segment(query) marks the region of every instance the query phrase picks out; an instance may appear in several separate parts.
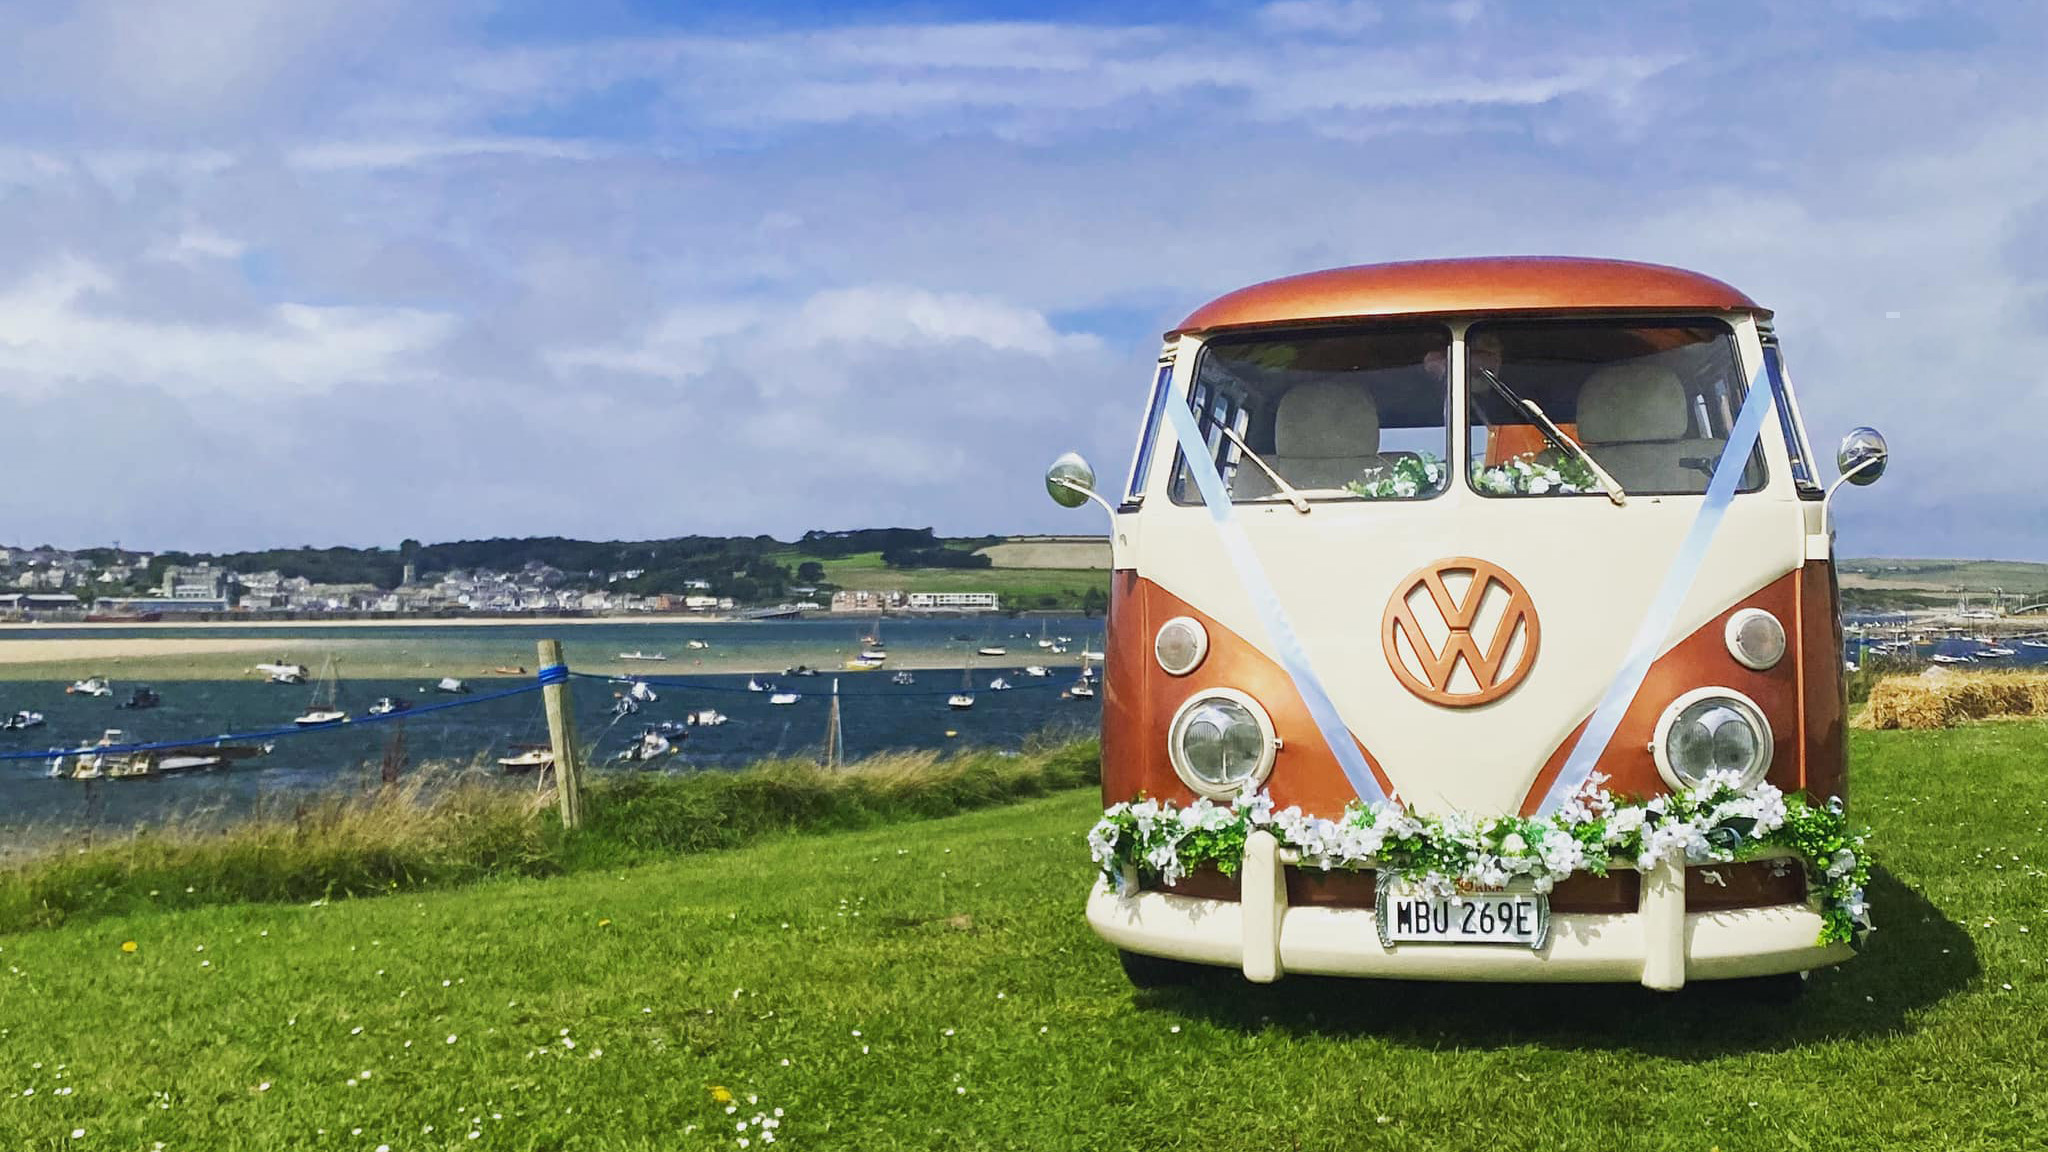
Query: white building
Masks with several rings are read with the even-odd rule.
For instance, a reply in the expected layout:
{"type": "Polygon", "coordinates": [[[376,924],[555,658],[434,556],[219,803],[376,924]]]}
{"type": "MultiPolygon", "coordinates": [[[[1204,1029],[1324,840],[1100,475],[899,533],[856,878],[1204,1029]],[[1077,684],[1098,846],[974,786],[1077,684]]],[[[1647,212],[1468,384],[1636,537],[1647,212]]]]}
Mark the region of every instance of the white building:
{"type": "Polygon", "coordinates": [[[224,569],[216,568],[207,561],[196,565],[186,566],[172,565],[165,569],[161,594],[168,599],[221,600],[226,598],[228,574],[224,569]]]}
{"type": "Polygon", "coordinates": [[[841,590],[833,594],[830,610],[834,612],[871,612],[904,607],[906,594],[898,590],[841,590]]]}
{"type": "MultiPolygon", "coordinates": [[[[909,609],[921,610],[992,611],[1000,608],[1000,599],[998,593],[988,592],[911,592],[907,597],[909,609]]],[[[835,610],[837,610],[837,599],[835,595],[835,610]]]]}

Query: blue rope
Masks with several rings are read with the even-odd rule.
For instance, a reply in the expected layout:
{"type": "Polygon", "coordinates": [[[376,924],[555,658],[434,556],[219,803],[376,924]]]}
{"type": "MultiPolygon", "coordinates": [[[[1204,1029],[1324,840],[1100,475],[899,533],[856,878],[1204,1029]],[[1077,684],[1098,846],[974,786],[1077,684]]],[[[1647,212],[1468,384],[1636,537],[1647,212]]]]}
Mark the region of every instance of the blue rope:
{"type": "MultiPolygon", "coordinates": [[[[651,686],[698,691],[748,694],[756,691],[744,686],[719,685],[665,678],[634,676],[616,676],[572,671],[575,678],[618,683],[645,683],[651,686]]],[[[869,698],[917,696],[950,696],[964,690],[959,688],[918,689],[895,692],[839,692],[841,698],[869,698]]],[[[1051,677],[1030,679],[1046,681],[1011,685],[1010,691],[1067,687],[1066,683],[1051,677]]],[[[785,684],[778,684],[777,691],[800,691],[785,684]]],[[[831,692],[822,690],[806,694],[829,696],[831,692]]],[[[974,692],[986,689],[970,688],[964,691],[974,692]]],[[[851,673],[855,675],[869,675],[865,673],[851,673]]],[[[822,672],[818,678],[822,678],[827,674],[822,672]]],[[[808,676],[797,679],[814,679],[808,676]]]]}
{"type": "Polygon", "coordinates": [[[499,700],[539,690],[544,685],[535,683],[493,693],[381,715],[366,715],[360,718],[319,725],[287,727],[255,732],[218,735],[191,740],[153,742],[103,747],[93,746],[71,749],[52,749],[34,752],[0,753],[0,761],[43,760],[61,756],[112,754],[204,747],[232,741],[269,740],[288,736],[356,727],[409,718],[440,711],[499,700]]]}
{"type": "Polygon", "coordinates": [[[565,664],[550,664],[540,668],[537,675],[537,681],[540,686],[545,686],[566,683],[570,674],[569,670],[565,664]]]}

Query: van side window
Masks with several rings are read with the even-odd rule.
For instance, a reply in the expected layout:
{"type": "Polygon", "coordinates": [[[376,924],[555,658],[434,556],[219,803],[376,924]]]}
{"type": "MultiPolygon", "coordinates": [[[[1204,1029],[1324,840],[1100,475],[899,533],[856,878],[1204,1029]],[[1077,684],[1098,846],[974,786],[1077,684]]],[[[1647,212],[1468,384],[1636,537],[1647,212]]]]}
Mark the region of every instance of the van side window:
{"type": "Polygon", "coordinates": [[[1171,384],[1173,364],[1166,363],[1159,366],[1151,395],[1148,402],[1124,499],[1126,504],[1140,502],[1149,473],[1154,446],[1160,431],[1160,425],[1171,384]]]}
{"type": "MultiPolygon", "coordinates": [[[[1409,325],[1312,329],[1217,338],[1203,347],[1188,400],[1235,503],[1286,499],[1274,476],[1310,500],[1425,499],[1444,490],[1448,477],[1449,438],[1447,364],[1449,332],[1441,327],[1409,325]],[[1231,426],[1250,448],[1255,460],[1218,431],[1219,425],[1231,426]]],[[[1183,460],[1177,458],[1170,494],[1178,505],[1202,501],[1183,460]]]]}
{"type": "MultiPolygon", "coordinates": [[[[1601,486],[1579,456],[1551,445],[1529,413],[1512,404],[1502,388],[1536,404],[1599,463],[1628,494],[1681,495],[1705,493],[1745,394],[1733,331],[1717,320],[1695,321],[1522,321],[1473,324],[1465,338],[1471,485],[1488,496],[1548,496],[1602,493],[1601,486]]],[[[1767,479],[1760,443],[1751,452],[1737,490],[1758,491],[1767,479]]]]}
{"type": "Polygon", "coordinates": [[[1790,460],[1792,477],[1798,494],[1805,499],[1823,499],[1825,490],[1817,478],[1796,412],[1780,348],[1774,338],[1767,338],[1762,346],[1767,378],[1774,394],[1775,405],[1790,460]]]}

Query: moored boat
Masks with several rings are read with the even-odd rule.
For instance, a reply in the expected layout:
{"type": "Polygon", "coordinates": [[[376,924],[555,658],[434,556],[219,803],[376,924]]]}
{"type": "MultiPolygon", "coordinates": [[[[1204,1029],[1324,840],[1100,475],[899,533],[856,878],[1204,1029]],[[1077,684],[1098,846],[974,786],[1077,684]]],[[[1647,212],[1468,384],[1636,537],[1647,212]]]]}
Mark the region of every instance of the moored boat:
{"type": "Polygon", "coordinates": [[[105,677],[93,676],[73,682],[66,690],[67,694],[83,695],[95,697],[111,696],[114,692],[111,684],[105,677]]]}

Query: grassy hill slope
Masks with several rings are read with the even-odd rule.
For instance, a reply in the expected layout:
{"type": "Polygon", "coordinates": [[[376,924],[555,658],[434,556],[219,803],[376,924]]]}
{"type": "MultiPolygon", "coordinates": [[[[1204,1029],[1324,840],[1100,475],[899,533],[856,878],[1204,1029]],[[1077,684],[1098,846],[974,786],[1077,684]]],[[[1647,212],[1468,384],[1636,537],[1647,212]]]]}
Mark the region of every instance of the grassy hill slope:
{"type": "Polygon", "coordinates": [[[1856,734],[1857,806],[1886,870],[1873,892],[1880,929],[1862,958],[1818,977],[1804,1002],[1790,1010],[1745,1004],[1701,987],[1670,997],[1635,989],[1403,985],[1302,980],[1135,995],[1079,915],[1090,873],[1083,836],[1098,806],[1089,791],[939,821],[830,836],[783,837],[740,850],[618,870],[317,906],[236,906],[134,915],[0,937],[0,1148],[70,1148],[535,1149],[917,1148],[1744,1148],[2025,1147],[2047,1122],[2048,896],[2037,763],[2043,727],[2008,723],[1949,732],[1856,734]],[[1970,779],[1968,795],[1936,801],[1931,781],[1970,779]]]}

